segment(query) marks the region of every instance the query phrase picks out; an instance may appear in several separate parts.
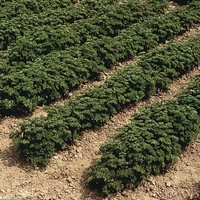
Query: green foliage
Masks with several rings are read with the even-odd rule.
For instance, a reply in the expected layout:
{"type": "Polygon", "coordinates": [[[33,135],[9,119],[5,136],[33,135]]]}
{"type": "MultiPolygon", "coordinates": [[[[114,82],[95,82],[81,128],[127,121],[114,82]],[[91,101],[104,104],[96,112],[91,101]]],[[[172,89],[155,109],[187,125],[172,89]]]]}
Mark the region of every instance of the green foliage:
{"type": "MultiPolygon", "coordinates": [[[[140,3],[136,1],[128,2],[125,4],[117,4],[117,0],[114,5],[113,2],[101,1],[99,4],[97,1],[93,2],[94,6],[92,9],[88,2],[82,1],[76,6],[72,5],[68,5],[68,11],[65,7],[59,6],[61,7],[54,6],[45,8],[48,9],[38,13],[26,12],[26,7],[22,13],[18,13],[16,16],[12,16],[8,21],[6,12],[2,17],[2,28],[0,31],[4,39],[4,48],[7,48],[11,44],[15,47],[20,46],[20,42],[18,40],[20,36],[25,38],[28,41],[33,41],[37,43],[38,37],[35,33],[42,27],[45,36],[45,30],[47,30],[47,35],[50,29],[51,32],[61,28],[64,30],[58,33],[62,36],[62,32],[66,29],[69,29],[67,34],[65,35],[64,39],[69,41],[68,43],[73,41],[72,39],[74,35],[74,43],[77,42],[76,34],[79,38],[79,42],[84,41],[93,37],[101,37],[101,35],[114,36],[121,30],[136,22],[143,22],[146,18],[163,12],[167,4],[166,0],[156,3],[149,0],[148,3],[140,3]],[[19,35],[15,36],[17,30],[19,35]]],[[[21,8],[16,8],[20,11],[24,6],[23,2],[14,3],[21,8]]],[[[50,37],[49,43],[55,43],[60,41],[50,37]]],[[[9,5],[2,10],[5,11],[9,9],[9,5]]],[[[43,53],[43,46],[39,45],[40,48],[43,53]]],[[[9,11],[12,13],[14,15],[15,11],[9,11]]],[[[60,1],[61,5],[64,2],[60,1]]],[[[42,56],[39,53],[38,56],[42,56]]]]}
{"type": "MultiPolygon", "coordinates": [[[[37,31],[34,36],[37,41],[33,40],[26,40],[26,36],[20,37],[19,41],[20,45],[9,50],[10,54],[8,57],[12,64],[7,63],[5,72],[3,71],[4,78],[0,80],[0,113],[12,113],[16,112],[26,113],[31,111],[38,105],[50,102],[67,95],[73,89],[90,78],[95,77],[101,72],[110,67],[118,61],[124,60],[139,54],[152,48],[161,41],[165,41],[177,34],[181,34],[194,24],[199,23],[200,21],[199,13],[200,3],[197,1],[170,13],[159,16],[159,24],[157,23],[158,17],[151,17],[144,23],[137,23],[121,30],[116,37],[106,36],[88,38],[86,42],[80,46],[73,44],[78,44],[79,38],[75,34],[64,36],[69,30],[69,34],[71,29],[61,27],[57,30],[51,30],[47,33],[45,27],[37,30],[45,30],[40,36],[37,31]],[[24,95],[21,88],[16,85],[11,85],[9,79],[18,79],[18,76],[25,78],[21,81],[29,87],[28,95],[24,95]],[[34,76],[36,80],[40,80],[41,73],[45,74],[45,78],[43,78],[39,81],[34,82],[31,76],[27,75],[27,69],[32,75],[34,70],[34,76]],[[35,84],[48,86],[48,91],[34,91],[39,86],[35,84]],[[53,43],[56,38],[60,39],[58,43],[53,43]],[[40,71],[33,68],[38,68],[40,65],[40,71]],[[167,27],[165,24],[171,24],[167,27]],[[42,53],[41,57],[37,56],[42,53]],[[47,55],[43,55],[46,51],[47,55]],[[9,94],[12,90],[12,95],[9,94]],[[62,33],[60,36],[58,32],[62,33]],[[17,99],[24,99],[22,101],[17,99]],[[20,102],[24,103],[22,106],[20,102]],[[31,51],[29,48],[31,45],[31,51]],[[18,60],[17,62],[13,60],[18,60]]],[[[164,7],[162,2],[155,4],[161,7],[159,13],[164,7]]],[[[143,9],[140,5],[138,8],[143,9]]],[[[15,33],[17,38],[18,33],[15,33]]]]}
{"type": "Polygon", "coordinates": [[[199,57],[200,53],[199,48],[200,48],[199,43],[199,36],[197,36],[194,40],[191,38],[190,42],[191,43],[184,47],[180,44],[181,45],[174,44],[166,46],[166,48],[161,49],[158,51],[153,51],[144,57],[140,63],[139,64],[144,70],[148,70],[149,71],[149,75],[154,77],[154,81],[156,84],[156,88],[167,88],[171,81],[171,79],[173,79],[185,73],[186,72],[191,70],[194,66],[199,64],[199,57]],[[179,63],[178,65],[176,64],[179,63]]]}
{"type": "MultiPolygon", "coordinates": [[[[13,133],[12,134],[12,138],[16,146],[20,151],[23,155],[22,157],[26,158],[26,159],[30,164],[34,165],[39,163],[43,165],[47,165],[49,158],[51,158],[54,154],[57,149],[61,150],[65,149],[69,146],[68,145],[65,141],[69,142],[73,140],[70,130],[63,129],[63,125],[64,121],[51,118],[47,123],[45,118],[36,119],[34,120],[34,124],[30,121],[26,121],[26,122],[22,124],[21,128],[22,132],[15,131],[17,132],[13,133]],[[28,137],[21,139],[22,135],[20,134],[23,132],[26,132],[28,137]],[[27,149],[27,144],[29,147],[29,149],[27,149]]],[[[71,124],[73,127],[73,123],[75,123],[73,119],[68,119],[71,124]]]]}
{"type": "Polygon", "coordinates": [[[199,91],[200,75],[193,84],[186,90],[177,96],[177,100],[169,101],[165,103],[158,103],[147,106],[142,109],[140,113],[134,116],[131,123],[125,126],[119,130],[117,135],[114,136],[112,140],[108,142],[100,148],[101,157],[89,170],[90,175],[86,183],[91,187],[97,189],[107,195],[116,192],[123,190],[125,188],[135,188],[140,181],[145,179],[152,175],[156,175],[164,170],[172,164],[183,149],[196,137],[200,130],[200,116],[199,107],[196,107],[196,102],[200,103],[200,89],[199,91]],[[191,90],[195,101],[191,101],[189,105],[185,100],[185,96],[188,95],[190,100],[191,90]]]}
{"type": "MultiPolygon", "coordinates": [[[[147,97],[151,94],[155,94],[156,90],[161,89],[166,89],[166,79],[168,84],[175,78],[181,75],[189,69],[193,68],[199,63],[200,53],[197,55],[196,49],[200,48],[200,38],[199,35],[184,43],[178,43],[165,45],[163,49],[159,48],[155,49],[146,55],[139,64],[139,66],[128,66],[114,74],[111,78],[105,81],[102,85],[87,91],[82,95],[74,99],[65,102],[65,106],[57,106],[48,110],[48,115],[46,118],[38,119],[32,119],[27,122],[22,123],[22,129],[16,133],[13,139],[17,146],[17,148],[26,160],[30,161],[35,164],[46,164],[46,156],[51,155],[52,149],[49,154],[45,151],[45,144],[43,144],[41,151],[37,148],[30,148],[30,144],[36,145],[35,140],[38,144],[43,143],[43,139],[47,136],[47,141],[54,143],[54,150],[57,151],[67,148],[67,146],[73,143],[74,139],[78,137],[83,130],[101,125],[108,121],[110,117],[118,112],[128,104],[137,102],[147,97]],[[42,140],[38,139],[38,133],[43,136],[42,140]],[[174,56],[170,58],[168,55],[169,51],[174,56]],[[45,163],[43,161],[42,157],[44,157],[45,163]],[[161,65],[160,60],[163,61],[161,65]]],[[[182,125],[177,126],[172,124],[176,130],[180,133],[181,142],[178,142],[182,145],[190,140],[190,136],[183,136],[185,132],[184,126],[184,122],[187,123],[187,119],[185,119],[185,115],[181,116],[179,112],[170,112],[178,121],[182,120],[182,125]]],[[[158,127],[152,124],[152,129],[156,131],[158,127]]],[[[167,158],[170,162],[171,157],[167,158]]],[[[47,151],[49,147],[47,142],[47,151]]],[[[190,113],[192,118],[191,112],[187,111],[190,113]]]]}
{"type": "Polygon", "coordinates": [[[187,91],[183,92],[182,93],[178,95],[178,100],[180,104],[185,104],[191,107],[192,107],[197,110],[198,114],[200,114],[200,85],[199,77],[197,77],[195,82],[192,82],[190,85],[189,89],[187,91]]]}
{"type": "Polygon", "coordinates": [[[45,54],[45,55],[55,50],[57,50],[57,51],[66,49],[68,46],[72,46],[78,44],[80,39],[77,33],[73,31],[69,31],[69,29],[63,26],[59,25],[57,25],[54,27],[49,26],[45,25],[46,26],[41,26],[34,29],[35,30],[27,33],[29,34],[22,37],[18,37],[18,39],[15,43],[10,46],[9,61],[9,63],[20,61],[24,62],[25,63],[28,61],[33,61],[37,59],[41,55],[45,54]]]}

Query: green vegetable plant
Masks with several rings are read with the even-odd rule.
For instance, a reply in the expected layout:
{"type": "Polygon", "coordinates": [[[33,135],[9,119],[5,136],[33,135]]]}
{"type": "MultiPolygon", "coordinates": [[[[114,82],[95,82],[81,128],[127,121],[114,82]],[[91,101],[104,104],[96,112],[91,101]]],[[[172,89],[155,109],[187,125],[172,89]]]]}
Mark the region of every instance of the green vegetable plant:
{"type": "MultiPolygon", "coordinates": [[[[90,79],[97,77],[99,73],[113,66],[116,62],[125,60],[147,51],[160,43],[170,39],[176,35],[180,34],[188,30],[191,26],[200,22],[200,18],[199,13],[200,3],[197,1],[190,4],[168,14],[162,14],[159,18],[155,17],[151,18],[144,23],[140,24],[135,24],[123,30],[115,37],[103,36],[99,38],[88,39],[82,46],[71,46],[65,50],[53,51],[46,55],[38,58],[34,61],[18,62],[12,61],[12,65],[4,63],[4,64],[0,66],[0,71],[3,75],[0,81],[0,113],[2,114],[29,113],[39,105],[46,104],[68,95],[74,88],[90,79]]],[[[21,51],[20,58],[17,58],[20,55],[13,50],[12,55],[17,59],[34,59],[36,58],[34,52],[40,53],[40,49],[38,49],[34,42],[30,44],[32,48],[29,53],[26,51],[28,48],[26,41],[21,40],[24,47],[21,51]]],[[[51,46],[48,42],[45,45],[45,51],[51,48],[51,46]]],[[[56,30],[53,34],[56,39],[56,30]]],[[[60,45],[62,46],[62,41],[60,45]]]]}
{"type": "Polygon", "coordinates": [[[106,195],[124,190],[126,188],[130,188],[134,189],[138,184],[141,181],[148,178],[152,175],[158,174],[164,171],[172,165],[185,147],[196,138],[200,130],[200,112],[199,108],[200,102],[200,76],[198,76],[194,82],[189,86],[189,88],[180,93],[175,100],[159,103],[155,103],[145,107],[137,114],[133,116],[131,123],[125,126],[119,130],[112,140],[103,145],[100,150],[101,158],[89,168],[89,176],[86,183],[92,188],[94,188],[100,191],[106,195]]]}
{"type": "Polygon", "coordinates": [[[168,44],[161,48],[154,49],[153,51],[145,55],[137,67],[130,65],[119,71],[103,84],[93,89],[90,89],[83,94],[71,100],[65,102],[65,106],[54,106],[48,110],[48,116],[40,118],[32,119],[25,121],[21,124],[21,130],[14,133],[13,141],[18,150],[25,159],[32,164],[47,164],[49,158],[57,151],[67,149],[82,132],[84,130],[102,125],[109,120],[109,118],[131,103],[135,103],[156,93],[158,89],[161,90],[167,89],[170,83],[176,78],[182,75],[199,64],[200,54],[200,36],[198,35],[183,43],[168,44]]]}

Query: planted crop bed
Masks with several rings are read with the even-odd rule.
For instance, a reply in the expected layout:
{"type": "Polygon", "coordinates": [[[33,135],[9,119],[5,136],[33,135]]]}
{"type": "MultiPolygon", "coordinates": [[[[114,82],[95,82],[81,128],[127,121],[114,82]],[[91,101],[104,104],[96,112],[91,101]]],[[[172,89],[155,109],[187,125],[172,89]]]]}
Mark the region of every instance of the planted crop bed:
{"type": "Polygon", "coordinates": [[[195,139],[200,129],[200,93],[200,26],[200,0],[177,1],[182,5],[166,0],[79,0],[15,0],[0,0],[0,138],[0,199],[81,199],[96,200],[103,199],[107,194],[109,199],[142,199],[145,193],[145,198],[168,199],[199,198],[199,192],[199,139],[188,147],[187,145],[195,139]],[[35,109],[39,105],[47,104],[60,99],[56,104],[35,109]],[[169,168],[186,147],[185,151],[174,167],[169,168]],[[98,195],[86,187],[86,182],[89,187],[101,191],[98,195]],[[180,93],[180,89],[195,79],[188,88],[180,93]],[[155,177],[150,176],[166,171],[169,172],[155,177]],[[63,102],[62,98],[69,95],[70,98],[63,102]],[[26,114],[19,117],[9,115],[26,114]],[[40,170],[38,166],[43,166],[46,170],[40,170]],[[135,191],[123,190],[136,188],[139,185],[135,191]],[[147,105],[138,112],[141,105],[147,105]],[[97,153],[100,149],[101,158],[97,153]],[[150,179],[141,183],[144,179],[150,179]],[[131,58],[135,60],[126,60],[131,58]]]}
{"type": "MultiPolygon", "coordinates": [[[[117,2],[109,4],[105,2],[98,3],[94,1],[94,9],[90,9],[92,5],[84,1],[76,6],[72,5],[67,8],[58,7],[56,11],[50,8],[46,11],[31,14],[17,15],[13,13],[14,17],[6,18],[6,14],[2,16],[1,31],[3,39],[2,44],[2,49],[7,49],[9,45],[17,51],[17,47],[22,49],[23,45],[22,41],[26,41],[27,45],[32,43],[44,54],[48,54],[45,44],[48,43],[49,47],[53,47],[48,50],[61,50],[60,43],[63,43],[63,48],[67,48],[72,43],[77,45],[82,43],[88,39],[92,38],[93,36],[100,37],[104,35],[115,36],[118,32],[134,23],[143,21],[147,18],[164,12],[168,2],[165,0],[155,4],[155,1],[149,0],[148,3],[139,3],[134,1],[126,4],[117,4],[117,2]],[[82,6],[82,10],[87,12],[87,6],[89,6],[87,16],[89,17],[82,19],[76,19],[79,15],[76,10],[76,8],[82,6]],[[95,5],[102,6],[90,16],[89,11],[95,11],[95,5]],[[60,35],[61,41],[56,40],[55,35],[60,35]],[[107,9],[101,12],[101,7],[103,9],[107,9]],[[73,15],[70,16],[71,11],[73,11],[73,15]]],[[[20,60],[26,62],[25,58],[20,60]]],[[[12,58],[12,60],[17,61],[16,59],[12,58]]],[[[36,55],[41,57],[41,54],[36,55]]],[[[6,12],[7,8],[4,9],[6,12]]]]}
{"type": "MultiPolygon", "coordinates": [[[[12,48],[8,56],[3,55],[3,60],[0,67],[1,72],[0,77],[0,115],[17,113],[26,113],[32,111],[36,106],[48,103],[68,95],[70,91],[90,78],[98,76],[97,74],[109,68],[118,61],[124,60],[132,57],[142,52],[147,51],[158,44],[186,31],[193,25],[199,23],[200,19],[199,13],[200,5],[199,0],[194,2],[168,14],[164,14],[157,17],[150,17],[145,23],[131,25],[120,32],[116,37],[104,36],[100,38],[94,38],[88,39],[82,46],[73,46],[78,37],[74,36],[70,37],[66,41],[61,40],[61,46],[67,42],[70,47],[64,50],[53,51],[37,59],[37,55],[43,54],[40,48],[33,43],[26,44],[26,40],[19,43],[26,45],[21,49],[12,48]],[[6,63],[7,58],[10,61],[6,63]]],[[[53,35],[57,38],[57,34],[55,31],[53,35]]],[[[66,34],[63,31],[63,36],[66,34]]],[[[58,38],[60,39],[60,34],[58,38]]]]}
{"type": "Polygon", "coordinates": [[[21,131],[18,131],[13,134],[13,139],[15,144],[20,152],[25,158],[28,161],[33,164],[47,164],[49,159],[56,151],[66,149],[83,130],[101,125],[109,120],[109,118],[118,112],[127,105],[138,101],[148,97],[151,94],[155,94],[158,89],[166,89],[173,79],[179,77],[199,64],[200,52],[200,37],[199,35],[183,43],[177,43],[166,45],[162,48],[156,49],[146,55],[137,66],[128,66],[109,79],[102,85],[94,89],[88,90],[85,94],[74,99],[66,102],[64,106],[56,106],[51,108],[47,117],[33,119],[24,122],[21,126],[21,131]]]}
{"type": "Polygon", "coordinates": [[[101,159],[96,162],[90,169],[90,176],[88,179],[88,184],[92,187],[97,189],[106,194],[108,194],[122,190],[125,188],[135,188],[141,180],[147,179],[151,175],[155,175],[162,172],[172,164],[173,164],[181,152],[191,141],[195,139],[200,130],[200,76],[198,76],[194,82],[184,91],[178,95],[176,100],[172,100],[164,103],[158,103],[147,106],[142,109],[140,113],[134,116],[131,123],[122,128],[114,138],[100,149],[101,159]]]}

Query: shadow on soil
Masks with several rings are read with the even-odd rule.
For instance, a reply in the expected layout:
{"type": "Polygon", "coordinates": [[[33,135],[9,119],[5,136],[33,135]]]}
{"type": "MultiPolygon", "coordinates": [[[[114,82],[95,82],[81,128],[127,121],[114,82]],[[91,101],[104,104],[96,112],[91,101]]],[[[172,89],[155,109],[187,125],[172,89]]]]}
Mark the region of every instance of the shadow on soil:
{"type": "MultiPolygon", "coordinates": [[[[7,167],[12,167],[14,166],[22,169],[26,171],[34,170],[35,168],[29,165],[20,157],[18,153],[14,148],[15,147],[11,146],[6,149],[2,151],[1,149],[0,152],[0,159],[3,165],[7,167]]],[[[41,171],[42,171],[45,169],[43,168],[38,169],[41,171]]]]}
{"type": "Polygon", "coordinates": [[[191,197],[191,196],[186,198],[186,200],[200,200],[200,182],[198,183],[197,183],[193,185],[194,189],[196,192],[196,194],[195,195],[191,197]]]}
{"type": "Polygon", "coordinates": [[[83,179],[81,186],[81,195],[80,200],[87,200],[85,199],[94,200],[101,200],[105,199],[105,195],[103,195],[99,192],[95,190],[93,190],[86,185],[86,181],[89,175],[88,172],[88,167],[84,172],[82,176],[82,181],[83,179]]]}

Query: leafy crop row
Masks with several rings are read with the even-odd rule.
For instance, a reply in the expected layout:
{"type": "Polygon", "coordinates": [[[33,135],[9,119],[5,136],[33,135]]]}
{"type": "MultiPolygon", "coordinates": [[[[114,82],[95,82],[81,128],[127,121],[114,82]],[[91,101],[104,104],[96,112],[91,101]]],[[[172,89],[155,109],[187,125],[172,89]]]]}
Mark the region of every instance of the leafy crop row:
{"type": "Polygon", "coordinates": [[[8,56],[10,64],[14,61],[20,61],[24,62],[29,61],[33,61],[42,55],[45,55],[55,50],[64,50],[72,46],[79,46],[89,39],[95,37],[110,36],[114,36],[131,24],[144,21],[147,17],[161,13],[167,5],[165,0],[163,4],[163,1],[156,3],[155,2],[151,3],[151,1],[145,4],[142,3],[140,4],[134,2],[127,4],[118,6],[114,5],[110,6],[107,12],[101,15],[97,14],[87,19],[79,20],[72,24],[68,25],[58,24],[53,26],[48,24],[42,25],[29,31],[27,31],[23,37],[19,37],[13,47],[11,47],[9,56],[8,56]],[[31,46],[32,49],[31,54],[28,54],[31,46]]]}
{"type": "MultiPolygon", "coordinates": [[[[72,43],[78,42],[78,44],[85,41],[89,37],[91,38],[93,34],[97,37],[104,34],[107,35],[113,35],[118,33],[121,29],[125,28],[130,24],[137,22],[143,21],[149,16],[154,16],[159,13],[163,12],[164,8],[166,8],[167,2],[166,0],[158,1],[160,2],[155,3],[155,0],[148,0],[148,3],[129,2],[125,4],[113,4],[113,3],[106,5],[106,2],[102,2],[98,4],[95,0],[94,4],[98,5],[98,12],[97,11],[91,16],[86,17],[88,18],[78,19],[80,14],[76,12],[78,8],[82,10],[88,9],[94,12],[96,8],[91,9],[91,5],[90,5],[84,1],[76,6],[72,5],[66,11],[66,8],[50,9],[41,13],[35,14],[36,13],[30,14],[19,14],[15,17],[13,17],[9,20],[4,17],[1,22],[1,33],[2,41],[1,48],[5,49],[11,44],[13,45],[9,48],[12,48],[16,46],[19,48],[21,47],[21,40],[26,40],[30,44],[34,42],[43,53],[49,53],[45,51],[44,52],[42,44],[46,42],[45,36],[50,39],[49,43],[55,43],[59,41],[55,38],[51,37],[51,32],[55,31],[62,36],[63,40],[67,41],[71,38],[79,38],[79,40],[75,39],[72,43]],[[105,12],[99,12],[102,8],[105,12]]],[[[59,50],[60,48],[55,49],[55,47],[49,50],[59,50]]],[[[67,48],[66,44],[64,47],[67,48]]],[[[20,3],[18,1],[17,5],[20,3]]]]}
{"type": "MultiPolygon", "coordinates": [[[[114,38],[108,37],[94,38],[89,40],[80,47],[70,47],[63,51],[58,51],[52,52],[42,58],[38,59],[34,62],[29,62],[25,63],[21,62],[10,65],[2,64],[0,67],[1,74],[0,81],[0,112],[1,114],[13,112],[18,112],[23,113],[32,111],[37,105],[48,103],[67,95],[74,88],[88,79],[95,76],[99,73],[107,68],[109,68],[118,61],[126,59],[148,50],[161,42],[163,42],[171,38],[175,35],[180,34],[189,29],[192,25],[200,22],[199,10],[200,8],[200,2],[197,1],[166,15],[162,15],[158,18],[152,18],[143,24],[136,24],[122,31],[114,38]]],[[[22,56],[26,58],[31,56],[34,49],[29,46],[28,51],[22,56]]]]}
{"type": "Polygon", "coordinates": [[[13,61],[23,61],[21,62],[33,61],[36,59],[53,51],[58,51],[67,49],[72,46],[79,46],[89,39],[93,39],[95,37],[101,38],[103,36],[110,36],[114,37],[116,35],[122,30],[135,23],[144,21],[147,17],[156,15],[160,13],[165,9],[167,4],[166,0],[159,2],[155,4],[154,0],[153,0],[152,4],[150,0],[145,4],[142,3],[140,4],[133,2],[128,4],[120,5],[111,5],[109,10],[105,13],[101,15],[96,14],[90,18],[82,20],[79,20],[74,23],[69,25],[64,24],[48,25],[50,24],[40,25],[40,26],[27,31],[24,33],[23,37],[18,37],[15,43],[11,45],[8,61],[11,65],[13,61]],[[31,53],[29,52],[31,48],[31,53]]]}
{"type": "Polygon", "coordinates": [[[145,56],[138,66],[128,66],[117,73],[100,86],[89,90],[84,94],[76,98],[69,101],[66,101],[64,106],[55,106],[50,109],[47,117],[40,118],[24,121],[21,125],[21,130],[14,133],[13,136],[13,140],[17,148],[21,154],[28,161],[33,164],[47,164],[50,157],[58,150],[66,149],[82,131],[88,128],[92,128],[100,125],[108,121],[110,117],[118,112],[126,105],[143,99],[152,94],[156,93],[157,89],[166,89],[169,83],[175,78],[194,68],[200,62],[200,34],[198,36],[182,44],[176,44],[167,45],[162,49],[158,48],[145,56]]]}
{"type": "Polygon", "coordinates": [[[165,103],[157,103],[143,108],[140,113],[134,116],[131,123],[123,127],[112,140],[103,146],[100,151],[101,157],[90,169],[90,175],[87,181],[90,186],[97,189],[106,194],[108,194],[122,190],[125,188],[135,188],[140,181],[146,179],[151,175],[155,175],[163,171],[170,166],[185,147],[196,137],[200,130],[200,76],[198,76],[194,82],[190,85],[188,89],[179,94],[176,99],[165,103]]]}
{"type": "Polygon", "coordinates": [[[1,0],[1,10],[0,17],[3,17],[7,19],[10,19],[19,15],[20,14],[29,14],[29,15],[33,13],[38,14],[51,10],[53,11],[53,10],[57,11],[57,9],[63,9],[71,16],[68,12],[69,9],[71,13],[73,9],[77,14],[78,17],[80,13],[84,13],[84,14],[80,19],[84,18],[83,16],[87,17],[97,12],[103,12],[105,11],[100,9],[104,6],[106,6],[105,7],[109,5],[114,3],[118,3],[118,1],[116,0],[103,0],[99,1],[95,0],[81,0],[78,4],[77,0],[39,0],[31,0],[33,1],[27,0],[15,0],[17,1],[11,0],[1,0]]]}
{"type": "Polygon", "coordinates": [[[50,3],[50,1],[45,1],[38,3],[35,1],[20,1],[16,1],[11,4],[10,2],[2,3],[1,7],[2,7],[0,15],[1,20],[0,23],[0,39],[1,49],[7,49],[8,45],[15,43],[17,39],[21,36],[25,36],[31,32],[37,31],[40,27],[47,26],[47,31],[49,28],[53,29],[58,28],[57,25],[62,25],[66,29],[67,24],[80,19],[84,19],[91,16],[90,12],[93,11],[93,15],[98,12],[102,13],[101,9],[108,6],[107,4],[114,2],[105,0],[98,3],[100,1],[83,1],[75,6],[74,4],[68,6],[63,0],[57,2],[68,7],[58,6],[55,4],[51,4],[50,8],[47,5],[46,9],[39,9],[38,13],[35,9],[27,9],[30,7],[29,4],[31,4],[31,6],[40,7],[44,4],[50,3]],[[91,7],[93,4],[94,8],[92,10],[91,7]]]}
{"type": "Polygon", "coordinates": [[[11,19],[11,18],[16,16],[20,14],[28,13],[28,14],[32,13],[36,13],[38,14],[43,11],[44,11],[49,8],[54,9],[61,7],[62,8],[66,8],[70,7],[68,6],[77,2],[76,0],[14,0],[1,0],[1,12],[0,17],[6,17],[7,19],[11,19]]]}
{"type": "Polygon", "coordinates": [[[92,16],[97,13],[104,13],[107,9],[110,4],[118,3],[118,0],[103,0],[99,1],[95,0],[82,0],[77,4],[78,0],[36,0],[19,0],[15,1],[11,0],[1,0],[1,8],[0,19],[13,20],[19,22],[20,17],[25,23],[25,16],[32,25],[30,17],[33,19],[38,17],[38,19],[42,19],[46,22],[51,23],[56,24],[56,18],[57,16],[57,24],[61,20],[65,20],[62,22],[72,22],[75,20],[84,19],[92,16]],[[50,18],[50,20],[47,19],[48,15],[50,18]]]}

